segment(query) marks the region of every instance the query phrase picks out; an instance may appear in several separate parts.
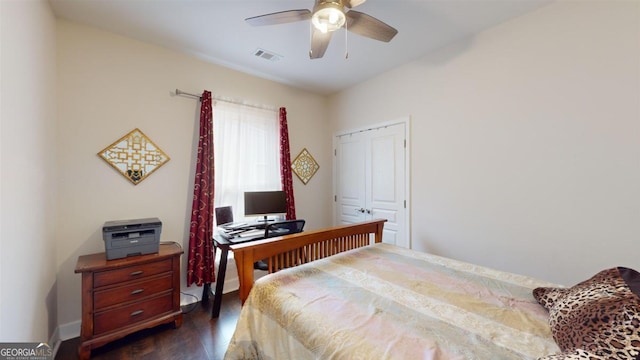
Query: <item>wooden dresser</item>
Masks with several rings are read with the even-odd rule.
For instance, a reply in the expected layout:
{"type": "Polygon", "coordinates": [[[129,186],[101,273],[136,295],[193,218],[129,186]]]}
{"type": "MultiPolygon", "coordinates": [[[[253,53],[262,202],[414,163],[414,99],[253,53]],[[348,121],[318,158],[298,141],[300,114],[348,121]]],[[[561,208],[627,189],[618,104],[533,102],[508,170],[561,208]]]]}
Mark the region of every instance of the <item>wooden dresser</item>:
{"type": "Polygon", "coordinates": [[[82,310],[81,343],[78,349],[79,359],[88,359],[93,349],[137,331],[156,326],[160,324],[173,322],[175,328],[181,326],[182,316],[180,305],[180,257],[183,251],[179,244],[160,244],[159,253],[106,261],[105,253],[79,256],[74,273],[82,273],[82,310]]]}

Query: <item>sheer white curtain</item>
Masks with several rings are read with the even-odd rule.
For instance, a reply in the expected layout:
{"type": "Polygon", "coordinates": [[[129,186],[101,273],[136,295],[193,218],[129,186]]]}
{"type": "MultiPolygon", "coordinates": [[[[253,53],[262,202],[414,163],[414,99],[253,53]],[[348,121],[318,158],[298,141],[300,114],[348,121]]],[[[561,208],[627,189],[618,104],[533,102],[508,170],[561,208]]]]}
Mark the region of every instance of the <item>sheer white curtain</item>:
{"type": "Polygon", "coordinates": [[[214,207],[232,205],[235,221],[243,220],[244,214],[244,191],[281,190],[279,142],[279,132],[278,113],[276,109],[271,110],[223,101],[216,101],[213,106],[215,170],[215,188],[214,207]]]}

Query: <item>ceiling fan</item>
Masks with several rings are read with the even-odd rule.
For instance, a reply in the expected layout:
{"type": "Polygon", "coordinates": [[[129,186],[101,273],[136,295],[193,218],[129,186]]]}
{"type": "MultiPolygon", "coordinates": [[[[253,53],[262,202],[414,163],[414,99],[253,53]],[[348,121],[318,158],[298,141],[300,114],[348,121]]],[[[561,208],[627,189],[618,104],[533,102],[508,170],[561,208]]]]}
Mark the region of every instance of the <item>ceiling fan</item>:
{"type": "Polygon", "coordinates": [[[289,10],[252,17],[244,20],[252,26],[275,25],[311,19],[311,45],[309,54],[311,59],[315,59],[323,57],[334,31],[344,27],[349,31],[366,37],[385,42],[389,42],[397,33],[396,29],[377,19],[364,13],[353,10],[345,11],[345,8],[351,9],[365,2],[367,0],[316,0],[312,11],[305,9],[289,10]]]}

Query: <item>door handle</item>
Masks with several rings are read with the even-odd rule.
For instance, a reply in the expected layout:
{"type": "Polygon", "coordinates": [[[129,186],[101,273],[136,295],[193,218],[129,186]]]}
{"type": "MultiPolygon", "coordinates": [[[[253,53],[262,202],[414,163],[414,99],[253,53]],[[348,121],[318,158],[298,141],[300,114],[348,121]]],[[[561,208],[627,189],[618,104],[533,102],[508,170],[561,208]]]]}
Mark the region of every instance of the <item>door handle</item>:
{"type": "Polygon", "coordinates": [[[370,209],[366,209],[366,213],[368,214],[372,214],[372,210],[370,209]]]}
{"type": "Polygon", "coordinates": [[[363,208],[359,208],[361,209],[355,209],[356,212],[364,213],[365,211],[365,209],[363,208]]]}

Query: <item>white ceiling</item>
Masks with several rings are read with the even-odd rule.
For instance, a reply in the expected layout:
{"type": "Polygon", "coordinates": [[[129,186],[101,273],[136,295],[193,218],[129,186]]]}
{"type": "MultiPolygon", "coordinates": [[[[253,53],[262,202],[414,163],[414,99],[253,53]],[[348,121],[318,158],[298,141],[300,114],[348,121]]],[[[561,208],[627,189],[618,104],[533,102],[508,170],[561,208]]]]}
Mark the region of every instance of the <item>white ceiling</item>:
{"type": "Polygon", "coordinates": [[[329,94],[349,87],[388,70],[416,59],[443,46],[469,36],[547,4],[554,0],[369,0],[354,9],[368,14],[396,28],[400,33],[389,43],[380,42],[349,32],[347,37],[344,29],[335,32],[323,59],[309,59],[309,21],[259,27],[253,27],[244,22],[244,18],[275,12],[296,9],[312,9],[314,0],[49,0],[57,17],[103,29],[115,33],[189,54],[213,63],[322,94],[329,94]],[[258,47],[282,56],[281,60],[273,62],[253,55],[258,47]]]}

